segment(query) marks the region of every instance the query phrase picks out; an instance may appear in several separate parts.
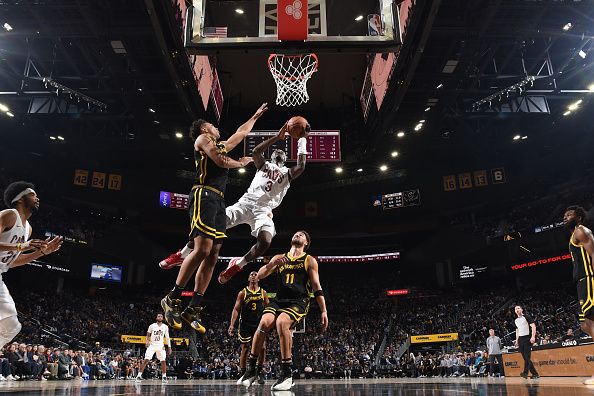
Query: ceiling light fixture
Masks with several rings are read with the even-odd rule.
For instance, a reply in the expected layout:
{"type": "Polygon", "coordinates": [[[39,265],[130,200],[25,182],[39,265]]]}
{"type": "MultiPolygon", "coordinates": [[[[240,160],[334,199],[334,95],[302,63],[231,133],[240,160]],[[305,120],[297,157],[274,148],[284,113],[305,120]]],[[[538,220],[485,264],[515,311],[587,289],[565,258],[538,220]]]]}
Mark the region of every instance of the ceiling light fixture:
{"type": "Polygon", "coordinates": [[[51,141],[52,140],[56,140],[56,137],[52,136],[50,136],[51,141]]]}
{"type": "Polygon", "coordinates": [[[388,167],[385,165],[381,165],[379,169],[381,169],[379,170],[383,172],[387,171],[388,167]]]}
{"type": "Polygon", "coordinates": [[[571,114],[571,112],[572,111],[568,110],[564,112],[563,115],[563,116],[567,116],[571,114]]]}
{"type": "Polygon", "coordinates": [[[339,174],[343,172],[343,168],[341,167],[336,167],[335,170],[335,172],[339,174]]]}
{"type": "Polygon", "coordinates": [[[591,92],[594,92],[594,83],[592,83],[592,84],[588,86],[588,90],[591,92]]]}
{"type": "Polygon", "coordinates": [[[63,137],[59,135],[57,136],[58,140],[63,141],[65,140],[64,137],[63,137]]]}
{"type": "Polygon", "coordinates": [[[155,113],[156,111],[154,109],[150,108],[147,110],[152,113],[155,113]]]}
{"type": "Polygon", "coordinates": [[[359,22],[359,21],[363,20],[364,17],[362,16],[364,15],[360,15],[356,17],[355,20],[355,21],[359,22]]]}
{"type": "Polygon", "coordinates": [[[429,108],[428,106],[427,109],[426,107],[424,111],[427,112],[431,110],[430,106],[429,108]]]}
{"type": "Polygon", "coordinates": [[[400,154],[396,151],[394,151],[391,153],[391,157],[394,158],[398,156],[400,154]]]}
{"type": "Polygon", "coordinates": [[[9,111],[9,108],[5,105],[1,103],[0,104],[0,111],[7,112],[9,111]]]}
{"type": "Polygon", "coordinates": [[[401,131],[397,133],[397,137],[401,138],[405,136],[405,132],[401,131]]]}
{"type": "Polygon", "coordinates": [[[183,138],[183,134],[180,132],[176,132],[175,135],[175,137],[179,139],[183,138]]]}
{"type": "Polygon", "coordinates": [[[243,174],[246,172],[245,169],[246,168],[239,168],[238,171],[238,173],[243,174]]]}
{"type": "Polygon", "coordinates": [[[420,131],[418,130],[422,129],[423,125],[424,124],[420,123],[416,125],[414,129],[416,131],[420,131]]]}
{"type": "Polygon", "coordinates": [[[571,29],[573,25],[571,24],[573,23],[567,23],[561,28],[565,31],[567,31],[571,29]]]}
{"type": "Polygon", "coordinates": [[[440,89],[443,88],[443,84],[441,82],[436,88],[436,89],[440,89]]]}
{"type": "Polygon", "coordinates": [[[578,53],[579,56],[583,59],[585,59],[587,55],[587,53],[582,50],[581,49],[578,53]]]}
{"type": "Polygon", "coordinates": [[[14,114],[12,112],[8,111],[7,110],[6,115],[10,117],[14,117],[14,114]]]}
{"type": "Polygon", "coordinates": [[[241,15],[244,14],[244,10],[240,8],[239,8],[235,9],[235,11],[236,13],[241,15]]]}
{"type": "Polygon", "coordinates": [[[357,172],[363,172],[363,168],[359,168],[358,167],[357,172]]]}
{"type": "Polygon", "coordinates": [[[521,136],[519,135],[515,135],[513,138],[513,140],[517,140],[521,139],[521,136]]]}
{"type": "Polygon", "coordinates": [[[12,26],[8,23],[7,22],[3,24],[3,27],[5,31],[9,32],[13,30],[12,26]]]}

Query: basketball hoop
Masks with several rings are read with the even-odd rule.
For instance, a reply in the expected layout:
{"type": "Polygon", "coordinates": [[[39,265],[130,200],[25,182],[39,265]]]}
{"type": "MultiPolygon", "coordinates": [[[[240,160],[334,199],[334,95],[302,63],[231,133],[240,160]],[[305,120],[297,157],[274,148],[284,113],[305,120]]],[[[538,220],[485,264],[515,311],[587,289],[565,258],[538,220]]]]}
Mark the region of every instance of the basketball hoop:
{"type": "Polygon", "coordinates": [[[277,92],[276,104],[282,106],[296,106],[308,102],[309,98],[306,85],[308,80],[318,68],[318,59],[315,54],[295,55],[271,54],[268,60],[268,66],[276,84],[277,92]]]}

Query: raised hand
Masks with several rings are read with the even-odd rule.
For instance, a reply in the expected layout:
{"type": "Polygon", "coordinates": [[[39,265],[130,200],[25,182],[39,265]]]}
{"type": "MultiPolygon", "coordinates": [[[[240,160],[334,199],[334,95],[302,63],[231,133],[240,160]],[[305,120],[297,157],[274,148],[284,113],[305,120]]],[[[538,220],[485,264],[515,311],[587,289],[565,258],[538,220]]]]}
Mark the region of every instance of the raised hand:
{"type": "Polygon", "coordinates": [[[51,254],[57,251],[61,248],[63,241],[62,237],[58,236],[57,236],[52,239],[48,238],[45,241],[47,245],[45,248],[40,249],[43,254],[46,255],[51,254]]]}
{"type": "Polygon", "coordinates": [[[263,103],[257,110],[253,116],[251,117],[256,120],[258,119],[268,110],[267,103],[263,103]]]}
{"type": "Polygon", "coordinates": [[[253,161],[253,158],[251,157],[241,157],[238,162],[240,162],[242,165],[244,167],[253,161]]]}

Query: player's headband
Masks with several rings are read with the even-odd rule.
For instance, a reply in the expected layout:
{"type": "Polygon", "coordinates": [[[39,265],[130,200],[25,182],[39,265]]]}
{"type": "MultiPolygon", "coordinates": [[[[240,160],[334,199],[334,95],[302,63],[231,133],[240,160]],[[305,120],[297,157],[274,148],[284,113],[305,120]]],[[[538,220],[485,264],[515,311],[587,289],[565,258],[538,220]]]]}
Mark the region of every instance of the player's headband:
{"type": "Polygon", "coordinates": [[[26,188],[26,189],[19,193],[11,202],[11,204],[13,204],[24,196],[31,193],[35,193],[35,191],[31,188],[26,188]]]}

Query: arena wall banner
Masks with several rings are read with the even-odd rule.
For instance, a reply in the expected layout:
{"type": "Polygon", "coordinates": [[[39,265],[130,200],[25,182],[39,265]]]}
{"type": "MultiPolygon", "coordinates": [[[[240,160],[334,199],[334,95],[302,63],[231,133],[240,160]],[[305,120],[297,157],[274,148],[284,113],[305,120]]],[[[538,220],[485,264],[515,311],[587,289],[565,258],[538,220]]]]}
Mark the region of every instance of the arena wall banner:
{"type": "Polygon", "coordinates": [[[411,336],[411,344],[420,343],[446,342],[454,341],[458,340],[458,333],[444,333],[442,334],[421,335],[415,336],[411,336]]]}
{"type": "MultiPolygon", "coordinates": [[[[582,377],[591,376],[594,371],[594,343],[579,345],[577,341],[567,341],[562,344],[575,346],[564,346],[560,347],[556,345],[546,349],[532,350],[531,359],[540,376],[573,376],[582,377]]],[[[519,352],[503,354],[504,369],[506,377],[519,377],[523,369],[524,362],[519,352]]]]}
{"type": "MultiPolygon", "coordinates": [[[[140,344],[146,344],[146,336],[130,335],[121,335],[120,338],[121,338],[121,342],[125,343],[140,344]]],[[[188,346],[189,344],[189,339],[187,338],[171,338],[172,343],[177,346],[184,345],[188,346]]]]}

